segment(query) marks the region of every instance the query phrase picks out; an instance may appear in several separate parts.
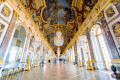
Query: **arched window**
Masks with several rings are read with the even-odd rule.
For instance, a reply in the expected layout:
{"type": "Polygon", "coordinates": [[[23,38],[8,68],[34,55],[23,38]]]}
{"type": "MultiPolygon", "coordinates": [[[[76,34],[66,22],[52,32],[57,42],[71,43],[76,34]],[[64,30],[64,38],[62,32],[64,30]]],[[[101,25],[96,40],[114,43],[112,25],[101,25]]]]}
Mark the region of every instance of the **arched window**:
{"type": "Polygon", "coordinates": [[[87,39],[86,35],[83,35],[78,37],[79,39],[79,45],[80,53],[83,63],[83,65],[87,65],[87,63],[86,63],[88,60],[87,53],[89,53],[89,51],[87,39]]]}
{"type": "Polygon", "coordinates": [[[100,47],[103,57],[105,63],[106,69],[110,69],[111,63],[110,57],[105,43],[102,33],[100,27],[98,27],[97,31],[97,35],[100,47]]]}
{"type": "Polygon", "coordinates": [[[106,69],[110,69],[111,63],[111,61],[109,55],[108,50],[103,37],[100,27],[100,25],[96,24],[92,27],[90,34],[92,35],[90,35],[91,37],[92,44],[95,57],[96,61],[96,66],[97,64],[98,69],[103,69],[105,66],[106,69]]]}
{"type": "MultiPolygon", "coordinates": [[[[6,63],[14,63],[18,62],[19,63],[22,57],[22,56],[24,49],[26,38],[26,32],[25,28],[21,25],[18,25],[17,28],[16,28],[11,42],[10,47],[8,51],[7,58],[6,59],[6,63]]],[[[11,66],[12,68],[12,65],[11,66]]],[[[14,66],[15,66],[15,65],[14,64],[14,66]]]]}

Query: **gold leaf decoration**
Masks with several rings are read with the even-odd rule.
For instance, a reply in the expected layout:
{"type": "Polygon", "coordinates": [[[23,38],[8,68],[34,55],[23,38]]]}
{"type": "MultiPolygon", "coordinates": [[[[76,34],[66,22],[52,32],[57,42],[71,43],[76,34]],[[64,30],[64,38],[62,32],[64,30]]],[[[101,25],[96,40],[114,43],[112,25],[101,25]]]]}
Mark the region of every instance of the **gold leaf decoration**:
{"type": "Polygon", "coordinates": [[[2,12],[3,15],[7,17],[10,15],[10,9],[6,6],[4,6],[1,12],[2,12]]]}

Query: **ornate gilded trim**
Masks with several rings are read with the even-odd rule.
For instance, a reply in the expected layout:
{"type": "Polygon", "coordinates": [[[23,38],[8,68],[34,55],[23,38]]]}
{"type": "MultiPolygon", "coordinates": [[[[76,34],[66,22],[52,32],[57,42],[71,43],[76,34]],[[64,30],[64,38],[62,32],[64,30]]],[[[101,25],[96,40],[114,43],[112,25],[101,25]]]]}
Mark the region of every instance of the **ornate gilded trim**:
{"type": "MultiPolygon", "coordinates": [[[[45,0],[43,0],[44,6],[41,11],[41,17],[43,22],[46,23],[47,23],[51,26],[68,26],[70,24],[75,22],[75,20],[71,21],[72,22],[67,22],[67,24],[66,25],[62,24],[58,24],[50,25],[50,22],[46,22],[43,18],[42,13],[43,15],[43,11],[46,7],[46,3],[45,0]]],[[[72,4],[72,10],[73,8],[75,12],[75,16],[77,16],[77,14],[76,10],[73,6],[72,4]]]]}
{"type": "Polygon", "coordinates": [[[0,0],[1,3],[7,1],[5,0],[0,0]]]}
{"type": "Polygon", "coordinates": [[[19,18],[19,15],[18,14],[14,9],[13,14],[16,18],[19,18]]]}
{"type": "Polygon", "coordinates": [[[93,25],[93,23],[97,18],[98,20],[98,16],[99,17],[101,12],[107,7],[105,6],[109,6],[107,5],[111,3],[111,0],[98,0],[97,4],[96,4],[90,13],[87,17],[86,19],[81,26],[79,26],[78,32],[75,34],[73,38],[69,43],[65,49],[63,53],[64,54],[65,54],[67,49],[71,47],[77,39],[78,37],[78,36],[82,35],[85,30],[92,25],[93,25]]]}
{"type": "Polygon", "coordinates": [[[31,28],[33,35],[36,35],[40,37],[41,42],[43,42],[46,47],[50,50],[51,50],[52,53],[55,54],[53,50],[47,41],[46,37],[45,39],[41,31],[39,31],[39,27],[40,26],[36,25],[31,16],[29,12],[28,14],[29,10],[28,8],[26,12],[26,8],[21,4],[20,0],[7,0],[6,2],[13,8],[15,13],[14,14],[16,17],[20,17],[18,19],[26,25],[26,28],[27,26],[29,30],[29,26],[31,28]]]}
{"type": "Polygon", "coordinates": [[[113,4],[116,4],[119,0],[111,0],[112,5],[113,4]]]}

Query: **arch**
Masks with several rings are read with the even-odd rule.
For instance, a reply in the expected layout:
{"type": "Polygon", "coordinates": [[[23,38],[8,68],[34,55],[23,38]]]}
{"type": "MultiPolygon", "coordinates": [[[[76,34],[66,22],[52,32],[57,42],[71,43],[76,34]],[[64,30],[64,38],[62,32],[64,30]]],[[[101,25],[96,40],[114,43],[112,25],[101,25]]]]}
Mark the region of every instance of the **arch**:
{"type": "Polygon", "coordinates": [[[92,41],[93,52],[95,56],[96,63],[95,67],[97,67],[99,69],[110,69],[110,64],[109,66],[110,62],[111,64],[109,54],[104,40],[101,29],[100,30],[101,25],[99,24],[94,24],[91,29],[90,33],[91,43],[92,41]],[[107,54],[107,58],[106,56],[107,54]],[[107,60],[108,58],[108,62],[107,60]]]}
{"type": "Polygon", "coordinates": [[[16,21],[14,30],[14,32],[19,25],[23,26],[26,32],[26,36],[28,32],[28,29],[22,22],[18,21],[16,21]]]}
{"type": "Polygon", "coordinates": [[[18,67],[23,56],[25,46],[26,42],[26,30],[24,26],[22,25],[17,25],[14,29],[9,43],[7,52],[5,62],[6,63],[4,67],[4,68],[8,67],[6,66],[9,65],[9,67],[18,67]],[[13,64],[15,65],[12,65],[13,64]]]}
{"type": "Polygon", "coordinates": [[[82,64],[85,66],[87,66],[88,57],[87,56],[87,52],[90,56],[90,54],[88,46],[87,36],[86,35],[82,35],[78,37],[79,41],[79,46],[81,58],[82,64]]]}
{"type": "Polygon", "coordinates": [[[94,24],[91,29],[90,32],[91,35],[96,35],[98,27],[101,25],[97,24],[94,24]]]}

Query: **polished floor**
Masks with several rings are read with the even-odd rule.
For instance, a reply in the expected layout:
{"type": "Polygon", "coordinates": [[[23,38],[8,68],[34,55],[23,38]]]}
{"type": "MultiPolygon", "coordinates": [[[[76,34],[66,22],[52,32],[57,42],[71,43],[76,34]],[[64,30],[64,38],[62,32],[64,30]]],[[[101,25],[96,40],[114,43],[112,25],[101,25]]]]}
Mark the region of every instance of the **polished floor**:
{"type": "Polygon", "coordinates": [[[42,67],[31,68],[31,70],[30,71],[26,71],[18,73],[18,74],[10,76],[8,79],[5,80],[117,80],[113,78],[110,75],[111,73],[103,71],[96,71],[86,70],[86,68],[77,67],[76,65],[69,64],[65,64],[59,63],[61,64],[49,64],[45,65],[42,67]]]}

